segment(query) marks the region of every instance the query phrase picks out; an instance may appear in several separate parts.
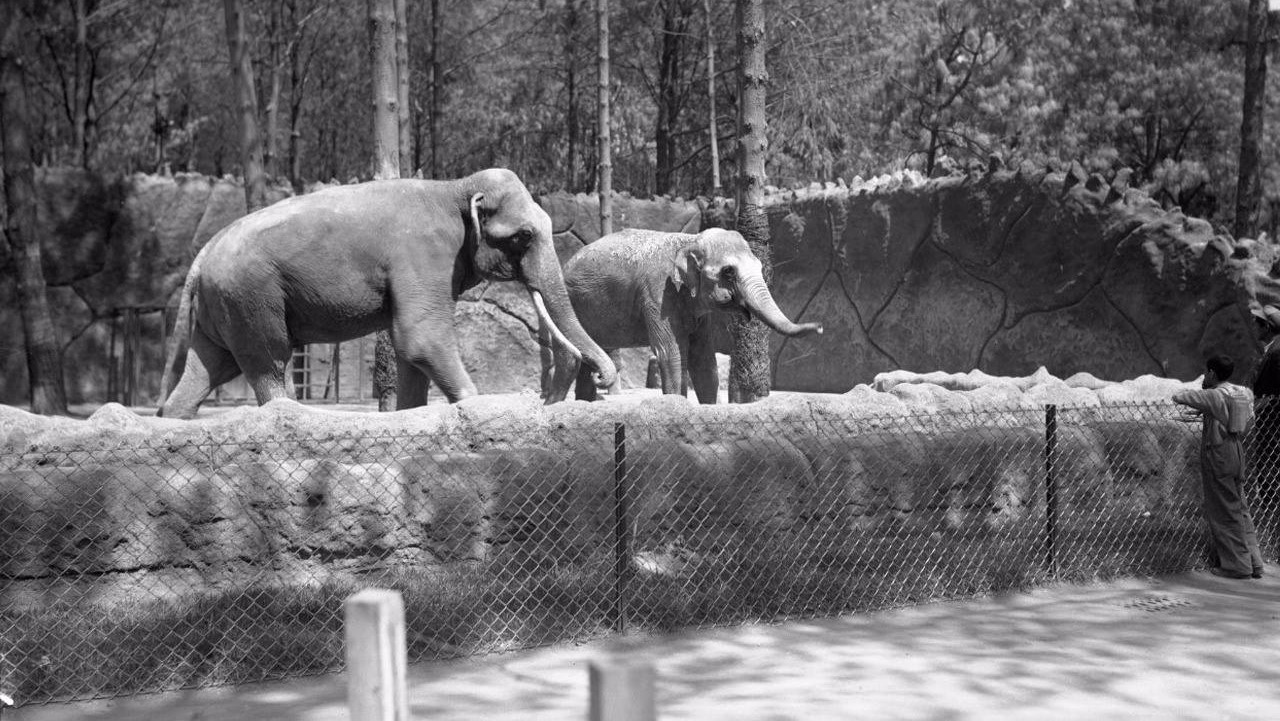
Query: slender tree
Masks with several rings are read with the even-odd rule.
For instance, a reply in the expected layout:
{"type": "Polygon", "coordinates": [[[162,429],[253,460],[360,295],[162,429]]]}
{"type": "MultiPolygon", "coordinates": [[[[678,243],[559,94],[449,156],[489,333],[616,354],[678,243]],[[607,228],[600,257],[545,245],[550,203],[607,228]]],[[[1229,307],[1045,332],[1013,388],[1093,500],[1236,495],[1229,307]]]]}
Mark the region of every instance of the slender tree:
{"type": "Polygon", "coordinates": [[[267,36],[269,52],[268,67],[270,82],[265,113],[264,149],[263,162],[265,175],[273,178],[279,176],[279,156],[278,141],[280,117],[279,106],[283,82],[285,49],[286,43],[284,38],[286,5],[282,2],[272,3],[267,14],[267,36]]]}
{"type": "MultiPolygon", "coordinates": [[[[368,18],[372,96],[373,172],[375,179],[392,179],[400,177],[401,150],[400,145],[400,70],[398,66],[396,2],[403,0],[367,0],[368,18]]],[[[373,384],[380,411],[394,410],[397,368],[394,353],[388,331],[381,331],[376,334],[373,384]]]]}
{"type": "Polygon", "coordinates": [[[687,36],[692,15],[692,6],[681,0],[666,0],[662,4],[662,29],[659,47],[656,100],[654,193],[660,195],[671,193],[677,153],[676,135],[678,118],[684,102],[686,88],[682,84],[683,43],[687,36]]]}
{"type": "Polygon", "coordinates": [[[239,116],[241,162],[246,198],[247,212],[254,212],[266,205],[266,181],[263,169],[263,153],[258,121],[257,94],[255,88],[251,55],[249,51],[245,12],[243,0],[224,0],[224,8],[232,85],[239,116]]]}
{"type": "Polygon", "coordinates": [[[566,165],[566,191],[577,192],[581,184],[579,150],[581,132],[578,120],[578,73],[577,40],[579,19],[578,0],[566,0],[564,20],[564,48],[566,105],[565,126],[567,150],[566,165]]]}
{"type": "Polygon", "coordinates": [[[429,58],[430,92],[428,113],[430,154],[429,177],[439,178],[442,166],[439,153],[441,127],[440,118],[443,111],[443,95],[442,88],[444,80],[442,70],[441,54],[439,49],[443,27],[443,22],[439,0],[430,0],[431,16],[429,58]]]}
{"type": "Polygon", "coordinates": [[[400,178],[399,136],[399,73],[396,48],[396,23],[395,0],[368,0],[368,22],[370,41],[370,64],[372,75],[373,174],[376,179],[400,178]]]}
{"type": "MultiPolygon", "coordinates": [[[[737,125],[738,180],[736,198],[736,228],[762,263],[765,281],[769,282],[772,274],[771,251],[768,222],[764,208],[765,158],[768,145],[765,108],[767,84],[765,29],[762,0],[736,0],[735,21],[739,57],[737,77],[739,103],[737,125]]],[[[760,320],[734,319],[732,330],[734,340],[729,381],[729,400],[736,403],[752,402],[768,396],[770,389],[768,330],[760,320]]]]}
{"type": "Polygon", "coordinates": [[[304,186],[301,167],[301,142],[302,134],[301,125],[303,102],[306,84],[308,63],[304,61],[303,49],[305,32],[302,22],[298,0],[286,0],[285,4],[291,31],[291,38],[288,49],[290,100],[289,136],[288,145],[288,176],[295,194],[302,193],[304,186]]]}
{"type": "Polygon", "coordinates": [[[715,62],[715,29],[712,13],[712,0],[703,0],[706,26],[707,86],[708,99],[709,135],[710,162],[712,183],[711,193],[712,197],[719,196],[722,191],[721,177],[719,168],[720,156],[718,145],[718,131],[716,101],[715,62]]]}
{"type": "Polygon", "coordinates": [[[414,173],[412,131],[409,94],[410,86],[410,75],[407,12],[407,0],[395,0],[394,4],[396,33],[395,49],[398,103],[397,107],[400,177],[411,177],[414,173]]]}
{"type": "Polygon", "coordinates": [[[612,215],[612,165],[610,127],[609,14],[609,0],[596,0],[597,28],[597,66],[598,88],[597,120],[598,162],[598,186],[600,231],[603,236],[611,233],[613,228],[612,215]]]}
{"type": "Polygon", "coordinates": [[[1249,0],[1247,12],[1247,34],[1245,44],[1244,86],[1236,203],[1233,232],[1237,238],[1257,236],[1258,214],[1261,195],[1261,150],[1265,112],[1265,97],[1267,66],[1267,52],[1268,0],[1249,0]]]}
{"type": "Polygon", "coordinates": [[[86,0],[75,0],[71,3],[75,31],[72,74],[70,93],[73,140],[73,163],[78,166],[88,168],[90,164],[89,142],[90,132],[90,117],[89,113],[95,75],[92,63],[89,41],[89,15],[93,8],[86,0]]]}
{"type": "Polygon", "coordinates": [[[48,300],[42,265],[40,241],[36,234],[36,202],[33,167],[28,136],[28,103],[23,59],[31,56],[30,44],[33,35],[25,29],[24,15],[28,10],[27,3],[10,0],[0,4],[0,142],[3,160],[3,193],[0,197],[0,219],[4,220],[2,239],[16,279],[18,305],[25,338],[31,412],[46,415],[67,413],[61,348],[48,300]]]}

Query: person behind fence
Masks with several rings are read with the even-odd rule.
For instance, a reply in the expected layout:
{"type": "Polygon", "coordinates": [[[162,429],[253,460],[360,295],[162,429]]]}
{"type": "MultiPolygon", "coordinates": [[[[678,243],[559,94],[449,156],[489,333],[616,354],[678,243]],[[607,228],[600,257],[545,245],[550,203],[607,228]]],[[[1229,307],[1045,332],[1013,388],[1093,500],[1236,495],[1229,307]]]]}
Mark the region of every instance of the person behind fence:
{"type": "Polygon", "coordinates": [[[1234,371],[1234,361],[1227,355],[1216,355],[1207,361],[1201,389],[1180,391],[1172,396],[1174,402],[1191,407],[1199,416],[1202,423],[1200,459],[1203,494],[1203,513],[1207,523],[1210,548],[1217,562],[1210,572],[1228,578],[1261,578],[1263,564],[1250,511],[1241,487],[1247,472],[1243,441],[1253,422],[1253,393],[1248,389],[1228,382],[1234,371]]]}

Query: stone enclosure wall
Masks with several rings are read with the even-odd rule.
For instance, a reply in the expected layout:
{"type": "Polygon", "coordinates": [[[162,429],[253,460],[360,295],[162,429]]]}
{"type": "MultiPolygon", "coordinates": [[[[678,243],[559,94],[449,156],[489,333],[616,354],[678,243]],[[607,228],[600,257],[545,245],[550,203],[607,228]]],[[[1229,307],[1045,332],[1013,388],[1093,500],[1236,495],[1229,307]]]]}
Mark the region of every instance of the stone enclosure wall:
{"type": "MultiPolygon", "coordinates": [[[[775,268],[772,285],[781,308],[795,319],[824,322],[824,336],[773,340],[775,388],[839,393],[893,369],[1023,375],[1043,366],[1061,378],[1083,370],[1112,380],[1152,374],[1186,380],[1197,376],[1209,349],[1230,352],[1247,365],[1258,353],[1247,310],[1259,302],[1280,302],[1280,287],[1271,270],[1278,254],[1271,242],[1218,236],[1206,223],[1162,210],[1144,194],[1076,169],[1068,173],[1030,174],[1006,170],[927,179],[909,173],[822,187],[772,192],[768,202],[775,268]]],[[[46,169],[39,174],[46,277],[66,352],[68,393],[73,402],[99,403],[119,396],[120,371],[128,355],[137,368],[140,403],[158,397],[166,307],[173,308],[189,260],[214,233],[244,212],[242,189],[236,182],[191,175],[102,178],[70,170],[46,169]],[[130,308],[138,309],[136,334],[123,327],[130,308]],[[124,348],[125,337],[139,338],[134,348],[124,348]]],[[[524,293],[511,284],[485,284],[468,293],[457,310],[466,363],[483,393],[537,389],[539,366],[534,314],[524,293]]],[[[732,217],[724,202],[617,197],[614,213],[616,226],[694,232],[732,217]]],[[[0,281],[0,328],[10,341],[0,356],[0,403],[25,402],[26,371],[12,278],[8,273],[0,281]]],[[[594,198],[559,194],[539,198],[553,218],[561,261],[600,235],[594,198]]],[[[624,357],[624,386],[643,386],[646,352],[634,351],[624,357]]],[[[273,199],[290,192],[278,186],[273,199]]]]}
{"type": "Polygon", "coordinates": [[[1019,388],[1008,382],[957,391],[916,379],[880,391],[864,386],[845,396],[779,396],[751,406],[700,407],[680,398],[659,397],[636,404],[570,402],[544,408],[531,393],[514,398],[488,397],[394,413],[333,413],[283,401],[191,422],[142,417],[111,403],[85,421],[40,418],[0,406],[4,464],[0,471],[0,568],[6,605],[38,605],[72,576],[84,597],[100,603],[230,587],[262,574],[302,584],[393,565],[431,569],[479,563],[512,569],[575,564],[610,553],[614,530],[614,423],[625,422],[635,551],[653,554],[677,542],[693,553],[739,553],[751,557],[810,543],[827,552],[878,534],[995,533],[1030,520],[1033,532],[1045,517],[1043,402],[1076,403],[1062,415],[1056,474],[1060,525],[1092,533],[1102,519],[1147,516],[1156,523],[1195,524],[1195,432],[1170,418],[1168,405],[1132,405],[1166,397],[1179,383],[1147,379],[1143,393],[1098,391],[1087,382],[1040,378],[1019,388]],[[1128,404],[1103,408],[1108,392],[1128,404]]]}

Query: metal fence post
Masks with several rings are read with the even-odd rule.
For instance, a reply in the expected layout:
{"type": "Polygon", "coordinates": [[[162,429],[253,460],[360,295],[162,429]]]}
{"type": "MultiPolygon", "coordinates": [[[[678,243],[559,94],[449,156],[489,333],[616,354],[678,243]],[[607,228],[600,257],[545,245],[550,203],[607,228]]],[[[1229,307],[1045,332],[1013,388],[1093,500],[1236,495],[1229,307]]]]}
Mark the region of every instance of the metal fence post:
{"type": "Polygon", "coordinates": [[[1045,546],[1047,567],[1051,578],[1057,578],[1057,562],[1055,554],[1057,515],[1055,469],[1057,437],[1057,406],[1048,403],[1045,407],[1045,444],[1044,457],[1045,477],[1046,531],[1045,546]]]}
{"type": "Polygon", "coordinates": [[[628,514],[628,502],[625,424],[617,421],[614,425],[614,452],[615,548],[615,579],[614,618],[615,630],[625,634],[627,622],[625,605],[630,564],[630,534],[628,514]]]}

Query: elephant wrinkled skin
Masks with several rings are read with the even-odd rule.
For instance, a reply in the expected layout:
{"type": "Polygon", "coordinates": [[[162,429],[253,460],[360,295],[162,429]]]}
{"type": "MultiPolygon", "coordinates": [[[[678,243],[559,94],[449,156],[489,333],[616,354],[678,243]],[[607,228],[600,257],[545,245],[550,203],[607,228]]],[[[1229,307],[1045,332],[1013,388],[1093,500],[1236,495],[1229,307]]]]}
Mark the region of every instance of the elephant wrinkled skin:
{"type": "MultiPolygon", "coordinates": [[[[793,323],[777,306],[764,281],[761,263],[738,232],[716,228],[695,234],[628,229],[603,237],[583,248],[568,261],[563,272],[573,308],[587,333],[606,350],[648,346],[656,357],[664,394],[687,394],[686,370],[701,404],[716,403],[719,382],[715,358],[713,322],[707,318],[715,310],[757,317],[776,332],[793,337],[823,332],[820,323],[793,323]]],[[[576,398],[592,400],[596,392],[577,360],[557,345],[553,369],[543,368],[543,398],[548,404],[563,400],[574,377],[578,376],[576,398]]]]}
{"type": "Polygon", "coordinates": [[[389,328],[398,364],[397,407],[408,408],[425,404],[428,380],[436,383],[452,403],[478,392],[462,363],[453,325],[458,294],[484,280],[519,280],[527,287],[541,320],[555,338],[592,367],[606,386],[617,374],[611,359],[583,330],[571,308],[553,243],[550,219],[514,172],[491,168],[457,180],[385,180],[335,187],[282,201],[237,220],[211,239],[194,260],[182,290],[175,339],[166,361],[161,414],[190,419],[213,388],[244,373],[260,405],[274,398],[289,397],[284,368],[295,345],[344,341],[389,328]]]}

